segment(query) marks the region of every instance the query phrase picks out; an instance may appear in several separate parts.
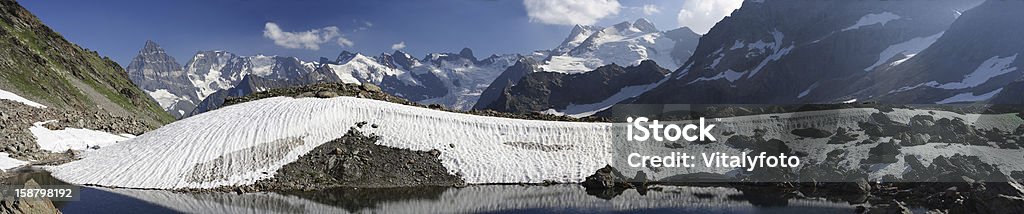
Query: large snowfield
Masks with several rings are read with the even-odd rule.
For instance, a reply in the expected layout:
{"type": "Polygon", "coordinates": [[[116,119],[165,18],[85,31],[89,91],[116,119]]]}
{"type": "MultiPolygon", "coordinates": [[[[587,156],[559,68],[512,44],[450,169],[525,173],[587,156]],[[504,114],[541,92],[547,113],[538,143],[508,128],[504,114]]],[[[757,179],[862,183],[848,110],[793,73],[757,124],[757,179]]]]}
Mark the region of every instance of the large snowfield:
{"type": "Polygon", "coordinates": [[[417,150],[441,150],[441,161],[451,174],[461,174],[467,183],[538,183],[546,181],[577,182],[610,162],[611,123],[573,123],[495,118],[439,111],[367,99],[340,97],[329,99],[277,97],[231,106],[178,121],[128,141],[84,154],[81,160],[51,168],[54,176],[67,182],[115,187],[171,189],[180,188],[208,188],[226,185],[250,184],[272,176],[277,169],[326,142],[343,136],[349,128],[362,121],[380,125],[377,129],[369,128],[363,130],[383,136],[380,145],[417,150]],[[545,145],[564,145],[572,149],[551,152],[514,146],[513,142],[530,142],[545,145]]]}
{"type": "MultiPolygon", "coordinates": [[[[342,137],[351,126],[363,121],[380,126],[376,128],[365,127],[360,130],[381,136],[380,145],[423,151],[433,149],[441,151],[440,160],[452,175],[460,175],[469,184],[508,183],[580,182],[600,168],[623,158],[629,151],[650,155],[665,155],[681,149],[624,142],[622,127],[609,123],[586,123],[524,120],[480,116],[440,111],[360,98],[342,97],[327,99],[276,97],[230,106],[173,123],[133,139],[83,154],[81,160],[50,168],[53,176],[70,183],[117,187],[171,189],[186,188],[209,188],[228,185],[244,185],[274,176],[275,171],[325,142],[342,137]]],[[[846,162],[849,168],[857,168],[858,160],[865,158],[873,145],[826,144],[827,139],[802,139],[788,132],[793,129],[808,126],[832,131],[841,126],[856,131],[858,122],[870,120],[876,109],[842,109],[835,110],[731,117],[713,121],[719,126],[712,131],[713,136],[725,136],[723,132],[751,135],[755,129],[767,130],[766,137],[797,143],[787,144],[795,150],[807,152],[804,162],[822,160],[830,150],[842,148],[850,152],[846,162]]],[[[1006,173],[1022,170],[1020,150],[980,146],[926,144],[902,149],[899,163],[872,165],[871,178],[879,178],[886,174],[900,175],[907,169],[902,157],[906,155],[916,155],[926,164],[939,155],[966,154],[979,155],[983,161],[997,165],[1006,173]]],[[[911,116],[927,114],[937,118],[960,118],[980,129],[1012,130],[1024,122],[1014,115],[979,115],[934,111],[898,109],[884,114],[892,120],[908,124],[911,116]]],[[[739,172],[736,168],[666,168],[658,169],[619,167],[621,173],[630,176],[642,170],[653,180],[686,173],[707,172],[729,175],[739,172]]],[[[682,151],[691,153],[708,152],[724,152],[738,155],[742,151],[722,143],[686,146],[682,151]]],[[[862,132],[857,142],[868,138],[862,132]]]]}

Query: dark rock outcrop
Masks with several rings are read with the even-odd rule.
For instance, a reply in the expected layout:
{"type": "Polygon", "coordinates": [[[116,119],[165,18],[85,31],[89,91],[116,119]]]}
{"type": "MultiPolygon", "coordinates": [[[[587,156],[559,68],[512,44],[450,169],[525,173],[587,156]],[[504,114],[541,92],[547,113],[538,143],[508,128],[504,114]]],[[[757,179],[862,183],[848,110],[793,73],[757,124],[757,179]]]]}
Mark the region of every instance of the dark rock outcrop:
{"type": "Polygon", "coordinates": [[[593,71],[576,74],[570,74],[550,72],[536,72],[526,74],[513,85],[500,94],[485,108],[506,112],[533,112],[544,111],[549,109],[562,110],[573,104],[588,104],[599,103],[617,94],[625,87],[651,84],[663,79],[668,70],[662,69],[653,61],[647,60],[636,66],[622,67],[614,64],[601,67],[593,71]]]}
{"type": "Polygon", "coordinates": [[[372,135],[368,136],[362,134],[357,128],[353,127],[345,136],[318,146],[294,162],[287,164],[277,171],[272,179],[259,181],[252,186],[262,190],[288,190],[319,189],[345,187],[379,188],[423,186],[457,186],[465,184],[460,177],[449,174],[448,170],[443,166],[438,158],[442,151],[435,150],[427,151],[416,151],[382,146],[374,144],[380,137],[372,135]]]}

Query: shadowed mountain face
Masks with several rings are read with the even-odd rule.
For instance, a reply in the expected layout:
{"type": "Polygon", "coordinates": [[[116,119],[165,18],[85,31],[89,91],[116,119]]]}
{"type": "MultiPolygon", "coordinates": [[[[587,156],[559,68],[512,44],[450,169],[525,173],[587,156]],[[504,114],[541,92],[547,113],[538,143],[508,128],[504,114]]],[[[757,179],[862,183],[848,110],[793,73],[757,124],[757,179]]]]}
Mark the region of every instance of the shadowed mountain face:
{"type": "Polygon", "coordinates": [[[621,100],[613,100],[619,98],[628,98],[637,94],[619,95],[623,93],[629,93],[631,87],[641,87],[661,81],[669,71],[660,67],[653,61],[647,60],[636,66],[624,67],[614,64],[603,66],[593,71],[582,73],[570,74],[550,72],[535,72],[526,74],[513,85],[506,86],[496,99],[485,108],[489,109],[507,112],[531,112],[548,111],[548,113],[577,115],[576,114],[589,114],[601,110],[621,100]]]}
{"type": "Polygon", "coordinates": [[[638,97],[631,103],[831,103],[847,101],[858,98],[849,86],[876,73],[904,58],[920,53],[938,38],[957,20],[959,13],[976,5],[981,1],[961,1],[945,0],[937,1],[910,0],[906,1],[807,1],[796,4],[790,1],[746,1],[743,6],[717,24],[710,32],[702,37],[693,56],[664,83],[638,97]]]}
{"type": "Polygon", "coordinates": [[[1019,38],[1024,38],[1024,19],[1012,18],[1024,10],[1024,1],[988,1],[980,5],[964,12],[950,28],[932,45],[912,58],[899,60],[906,61],[888,68],[880,69],[853,86],[864,89],[856,94],[860,97],[876,96],[875,100],[887,103],[963,103],[984,102],[1004,104],[1017,104],[1022,100],[1020,82],[1011,83],[1024,77],[1024,70],[1020,69],[1024,62],[1024,42],[1019,38]]]}
{"type": "Polygon", "coordinates": [[[488,109],[511,112],[533,112],[544,111],[548,113],[578,116],[585,116],[637,95],[655,86],[669,72],[663,68],[674,69],[691,56],[701,36],[684,27],[668,31],[660,31],[646,19],[639,19],[632,22],[624,22],[607,27],[576,25],[566,39],[557,47],[549,51],[540,51],[533,55],[543,59],[521,59],[513,66],[505,70],[502,75],[495,79],[482,94],[474,109],[488,109]]]}
{"type": "Polygon", "coordinates": [[[0,47],[0,86],[0,90],[13,92],[32,100],[55,108],[85,112],[101,112],[132,119],[149,127],[154,128],[174,120],[171,116],[163,112],[158,104],[133,84],[124,70],[114,62],[93,52],[82,48],[68,41],[38,20],[35,16],[12,0],[0,0],[0,47]]]}

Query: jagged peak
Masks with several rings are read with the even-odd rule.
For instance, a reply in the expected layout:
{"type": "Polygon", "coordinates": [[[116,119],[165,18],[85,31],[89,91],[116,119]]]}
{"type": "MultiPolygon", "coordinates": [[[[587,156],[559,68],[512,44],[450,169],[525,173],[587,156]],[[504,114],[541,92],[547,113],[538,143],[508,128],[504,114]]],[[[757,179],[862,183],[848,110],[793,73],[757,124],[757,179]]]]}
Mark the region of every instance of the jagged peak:
{"type": "Polygon", "coordinates": [[[144,47],[139,51],[139,55],[143,56],[154,55],[164,55],[166,54],[163,48],[155,42],[151,40],[146,40],[144,47]]]}
{"type": "Polygon", "coordinates": [[[476,57],[473,55],[473,51],[470,48],[466,47],[467,48],[463,48],[459,53],[459,55],[466,58],[470,58],[471,59],[476,57]]]}
{"type": "Polygon", "coordinates": [[[349,61],[358,56],[360,56],[361,55],[357,53],[353,53],[346,50],[343,50],[336,59],[336,62],[340,64],[343,64],[349,61]]]}
{"type": "Polygon", "coordinates": [[[159,49],[161,48],[157,43],[151,40],[146,40],[144,47],[144,49],[151,49],[149,48],[159,49]]]}
{"type": "Polygon", "coordinates": [[[598,27],[591,25],[584,25],[576,24],[573,28],[570,33],[572,35],[583,33],[586,31],[591,31],[598,28],[598,27]]]}
{"type": "Polygon", "coordinates": [[[657,32],[659,31],[654,24],[645,18],[639,18],[631,25],[643,32],[657,32]]]}

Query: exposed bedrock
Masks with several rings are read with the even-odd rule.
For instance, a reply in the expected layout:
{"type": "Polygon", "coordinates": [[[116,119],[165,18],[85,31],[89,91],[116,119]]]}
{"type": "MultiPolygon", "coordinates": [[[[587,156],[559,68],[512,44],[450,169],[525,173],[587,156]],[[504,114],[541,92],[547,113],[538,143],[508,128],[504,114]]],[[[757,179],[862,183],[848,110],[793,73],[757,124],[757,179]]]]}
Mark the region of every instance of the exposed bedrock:
{"type": "MultiPolygon", "coordinates": [[[[423,151],[416,151],[376,145],[379,136],[371,135],[367,136],[354,127],[341,138],[324,143],[301,157],[296,161],[288,164],[278,170],[273,178],[257,182],[254,187],[263,190],[302,190],[347,187],[374,188],[384,188],[422,186],[457,186],[464,185],[464,181],[458,176],[449,174],[438,158],[441,152],[437,150],[423,151]]],[[[359,124],[368,128],[375,125],[369,125],[359,124]]]]}

